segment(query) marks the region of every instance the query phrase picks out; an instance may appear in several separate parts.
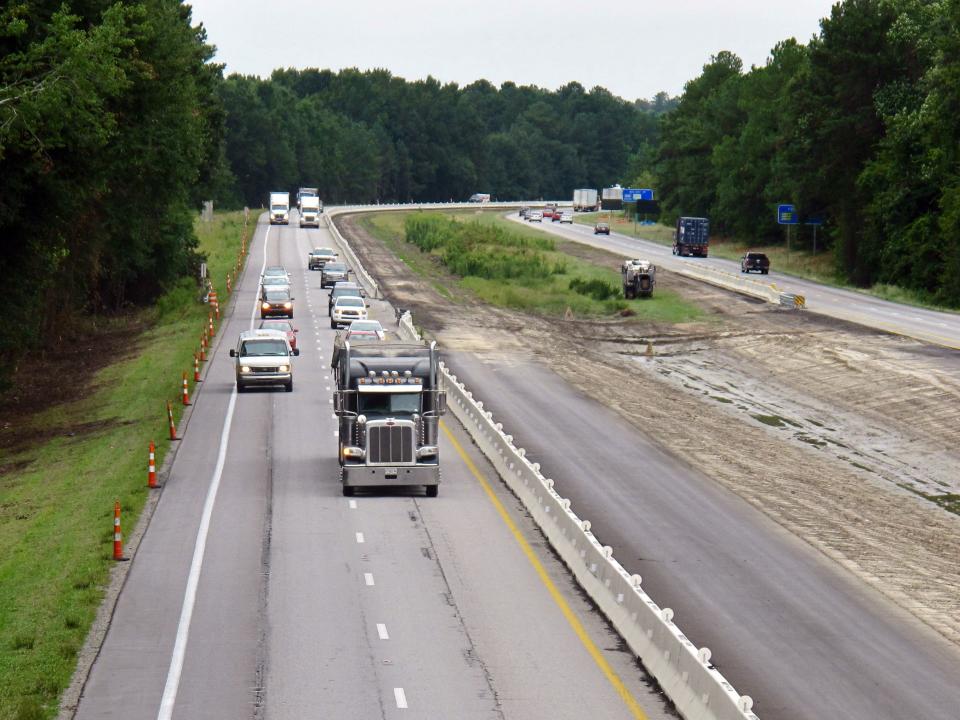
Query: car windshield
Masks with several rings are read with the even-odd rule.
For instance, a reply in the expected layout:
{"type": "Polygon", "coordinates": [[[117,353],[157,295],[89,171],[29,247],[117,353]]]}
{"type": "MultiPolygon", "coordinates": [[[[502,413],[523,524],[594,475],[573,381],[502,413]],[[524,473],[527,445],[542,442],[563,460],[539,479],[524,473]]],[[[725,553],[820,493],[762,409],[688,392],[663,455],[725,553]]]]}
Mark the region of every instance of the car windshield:
{"type": "Polygon", "coordinates": [[[293,330],[290,323],[286,321],[270,321],[268,322],[263,322],[260,327],[263,329],[280,330],[278,331],[289,332],[293,330]]]}
{"type": "Polygon", "coordinates": [[[313,250],[313,254],[318,255],[322,255],[333,256],[337,254],[331,249],[329,248],[317,248],[313,250]]]}
{"type": "Polygon", "coordinates": [[[420,393],[364,393],[359,395],[359,413],[367,416],[380,418],[386,417],[409,416],[420,411],[420,393]]]}
{"type": "Polygon", "coordinates": [[[265,276],[263,280],[263,285],[285,285],[289,282],[287,276],[275,275],[271,275],[269,276],[265,276]]]}
{"type": "Polygon", "coordinates": [[[382,327],[379,321],[373,320],[369,320],[365,321],[355,321],[351,327],[351,332],[361,331],[378,332],[382,331],[382,327]]]}
{"type": "Polygon", "coordinates": [[[364,300],[361,298],[344,296],[337,299],[336,305],[339,307],[343,307],[345,306],[352,307],[364,307],[364,300]]]}
{"type": "Polygon", "coordinates": [[[335,287],[333,294],[334,299],[342,297],[361,297],[360,290],[357,288],[342,288],[336,289],[335,287]]]}
{"type": "Polygon", "coordinates": [[[284,340],[265,338],[263,339],[249,340],[242,342],[240,356],[288,356],[287,344],[284,340]]]}
{"type": "Polygon", "coordinates": [[[346,266],[343,263],[335,262],[333,263],[327,263],[324,269],[326,271],[338,271],[343,272],[346,270],[346,266]]]}
{"type": "Polygon", "coordinates": [[[290,300],[289,293],[282,291],[267,291],[265,295],[266,300],[270,302],[285,302],[290,300]]]}

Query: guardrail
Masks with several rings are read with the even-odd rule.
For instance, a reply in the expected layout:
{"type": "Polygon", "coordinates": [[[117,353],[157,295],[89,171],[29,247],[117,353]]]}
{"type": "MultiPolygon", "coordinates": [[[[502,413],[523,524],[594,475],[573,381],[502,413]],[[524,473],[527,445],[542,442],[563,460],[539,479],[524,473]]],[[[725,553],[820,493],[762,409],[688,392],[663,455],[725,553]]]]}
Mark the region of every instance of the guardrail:
{"type": "MultiPolygon", "coordinates": [[[[671,700],[680,714],[688,720],[760,720],[752,711],[753,701],[749,696],[739,694],[711,663],[711,651],[707,648],[697,648],[675,624],[673,609],[660,607],[641,588],[641,576],[629,574],[613,556],[612,548],[602,545],[590,531],[590,522],[579,518],[572,509],[570,500],[561,497],[554,489],[554,481],[540,473],[540,465],[527,460],[525,449],[516,447],[513,439],[463,384],[441,363],[443,383],[448,395],[448,406],[509,487],[523,503],[552,546],[573,573],[578,582],[600,609],[671,700]]],[[[404,311],[398,322],[398,333],[404,341],[423,342],[409,311],[404,311]]]]}

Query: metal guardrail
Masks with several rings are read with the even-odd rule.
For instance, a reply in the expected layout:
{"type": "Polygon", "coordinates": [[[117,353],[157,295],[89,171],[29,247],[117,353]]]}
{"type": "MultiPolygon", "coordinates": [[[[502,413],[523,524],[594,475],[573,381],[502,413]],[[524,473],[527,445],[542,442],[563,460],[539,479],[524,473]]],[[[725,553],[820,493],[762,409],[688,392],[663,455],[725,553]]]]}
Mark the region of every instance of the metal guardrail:
{"type": "MultiPolygon", "coordinates": [[[[580,584],[655,678],[681,715],[689,720],[760,720],[752,711],[753,701],[749,696],[739,694],[712,663],[709,648],[697,648],[675,624],[673,610],[659,607],[641,588],[641,576],[629,574],[613,556],[612,548],[602,545],[590,531],[591,524],[574,513],[569,499],[562,498],[554,489],[554,481],[540,473],[540,465],[527,460],[525,449],[516,447],[513,439],[463,384],[441,363],[443,383],[448,395],[448,406],[509,487],[518,497],[580,584]]],[[[398,333],[405,341],[422,342],[409,311],[404,311],[398,320],[398,333]]],[[[355,268],[360,276],[370,277],[358,264],[355,268]]]]}

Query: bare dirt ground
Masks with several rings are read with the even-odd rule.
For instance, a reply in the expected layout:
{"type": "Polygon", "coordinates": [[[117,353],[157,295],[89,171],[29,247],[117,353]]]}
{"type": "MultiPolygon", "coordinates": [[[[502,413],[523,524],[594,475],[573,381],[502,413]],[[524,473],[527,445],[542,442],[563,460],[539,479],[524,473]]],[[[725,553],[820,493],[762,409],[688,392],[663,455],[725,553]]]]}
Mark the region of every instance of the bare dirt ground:
{"type": "MultiPolygon", "coordinates": [[[[602,400],[648,436],[747,501],[960,646],[960,357],[959,353],[810,314],[784,310],[666,272],[658,273],[658,283],[698,303],[708,313],[709,321],[662,327],[628,320],[546,319],[494,308],[465,299],[453,304],[412,272],[350,216],[338,218],[338,225],[395,306],[411,309],[416,324],[447,348],[470,351],[493,362],[509,363],[519,355],[537,358],[586,394],[602,400]]],[[[620,258],[582,245],[565,242],[560,249],[594,262],[618,266],[620,258]]]]}

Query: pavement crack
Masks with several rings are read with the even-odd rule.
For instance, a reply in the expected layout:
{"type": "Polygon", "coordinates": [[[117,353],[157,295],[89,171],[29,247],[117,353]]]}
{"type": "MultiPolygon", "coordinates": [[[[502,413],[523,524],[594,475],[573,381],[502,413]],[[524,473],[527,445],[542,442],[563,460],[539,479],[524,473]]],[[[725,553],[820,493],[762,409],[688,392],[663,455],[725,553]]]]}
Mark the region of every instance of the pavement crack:
{"type": "Polygon", "coordinates": [[[266,683],[269,654],[269,621],[268,608],[270,584],[274,472],[273,443],[274,425],[276,417],[274,400],[270,404],[270,416],[267,424],[266,451],[266,465],[265,500],[263,530],[261,546],[261,568],[257,615],[258,621],[258,635],[255,660],[252,720],[263,720],[266,715],[266,683]]]}

